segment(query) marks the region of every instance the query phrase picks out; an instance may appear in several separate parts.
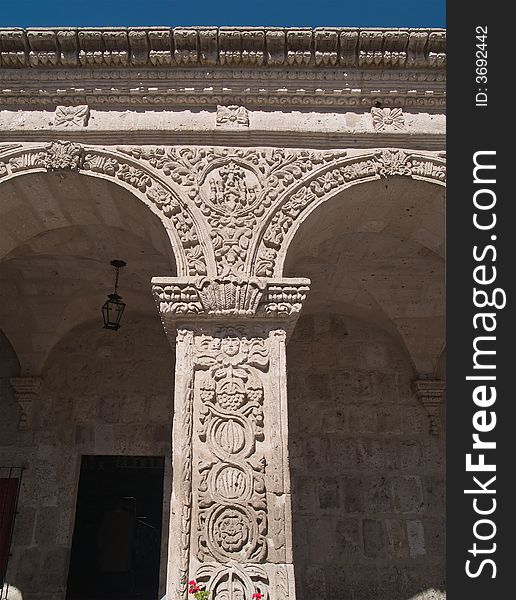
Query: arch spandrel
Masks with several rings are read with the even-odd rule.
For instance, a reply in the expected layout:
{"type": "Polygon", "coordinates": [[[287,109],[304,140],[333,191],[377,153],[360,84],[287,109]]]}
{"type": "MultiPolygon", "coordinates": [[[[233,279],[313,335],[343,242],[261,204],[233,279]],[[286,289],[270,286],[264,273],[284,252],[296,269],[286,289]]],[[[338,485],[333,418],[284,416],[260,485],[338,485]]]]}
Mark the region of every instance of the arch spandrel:
{"type": "Polygon", "coordinates": [[[297,230],[312,212],[343,190],[356,185],[393,177],[401,177],[428,182],[443,187],[446,179],[446,169],[443,153],[421,153],[396,149],[380,149],[371,152],[363,153],[338,153],[331,162],[323,167],[313,171],[292,185],[277,201],[264,219],[250,256],[249,269],[255,276],[278,277],[283,275],[284,262],[291,242],[297,230]]]}
{"type": "Polygon", "coordinates": [[[55,141],[49,143],[34,145],[11,144],[0,148],[0,183],[25,174],[40,172],[74,172],[84,175],[106,179],[128,190],[159,218],[168,234],[173,251],[179,275],[206,275],[210,269],[210,248],[203,235],[203,229],[189,207],[164,178],[160,178],[148,165],[113,149],[90,146],[68,141],[55,141]]]}
{"type": "MultiPolygon", "coordinates": [[[[9,144],[0,149],[0,180],[7,180],[27,173],[68,171],[109,180],[128,190],[159,218],[168,234],[177,263],[178,276],[283,277],[287,254],[298,229],[325,204],[343,191],[376,182],[400,179],[425,182],[440,186],[446,181],[443,153],[390,149],[334,151],[186,146],[129,146],[105,147],[89,146],[69,141],[56,141],[39,145],[9,144]]],[[[423,232],[417,242],[439,255],[443,249],[423,232]]],[[[397,328],[408,330],[413,329],[401,318],[397,328]]]]}
{"type": "Polygon", "coordinates": [[[286,231],[284,247],[275,255],[280,261],[283,277],[307,276],[313,282],[305,311],[327,311],[331,305],[341,306],[344,314],[355,315],[377,324],[400,340],[410,357],[416,373],[423,377],[431,377],[435,371],[444,341],[444,211],[444,189],[427,181],[396,175],[385,178],[370,178],[358,185],[352,183],[338,188],[313,202],[286,231]]]}

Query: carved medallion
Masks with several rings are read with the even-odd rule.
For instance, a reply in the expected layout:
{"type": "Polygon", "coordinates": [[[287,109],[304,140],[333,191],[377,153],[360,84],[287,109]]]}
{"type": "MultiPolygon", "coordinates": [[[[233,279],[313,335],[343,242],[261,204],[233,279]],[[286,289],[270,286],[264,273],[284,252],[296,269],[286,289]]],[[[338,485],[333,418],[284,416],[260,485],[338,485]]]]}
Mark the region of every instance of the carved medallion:
{"type": "MultiPolygon", "coordinates": [[[[264,569],[256,565],[242,565],[231,561],[226,564],[207,564],[200,567],[196,574],[196,580],[204,584],[207,590],[211,592],[211,598],[218,600],[249,600],[255,592],[259,592],[262,596],[263,600],[269,600],[269,580],[267,574],[264,569]]],[[[277,600],[282,600],[281,596],[277,600]]]]}
{"type": "Polygon", "coordinates": [[[199,559],[204,560],[210,556],[217,560],[264,560],[267,548],[264,537],[267,522],[264,477],[264,458],[257,453],[256,443],[263,439],[263,386],[259,373],[268,367],[268,348],[263,338],[248,338],[239,330],[232,328],[222,328],[212,336],[199,336],[197,343],[198,384],[197,388],[201,403],[199,421],[199,436],[211,454],[211,459],[198,464],[200,479],[198,503],[199,507],[199,559]]]}
{"type": "Polygon", "coordinates": [[[54,115],[54,125],[57,127],[84,127],[87,125],[89,117],[89,107],[86,105],[80,105],[76,106],[57,106],[54,115]]]}

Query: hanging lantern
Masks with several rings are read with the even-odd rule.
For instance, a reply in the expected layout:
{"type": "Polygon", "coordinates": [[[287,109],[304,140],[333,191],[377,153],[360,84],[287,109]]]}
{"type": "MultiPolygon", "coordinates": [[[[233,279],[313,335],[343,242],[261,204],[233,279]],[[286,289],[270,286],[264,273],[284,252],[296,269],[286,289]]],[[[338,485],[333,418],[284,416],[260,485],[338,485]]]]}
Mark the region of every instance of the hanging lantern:
{"type": "Polygon", "coordinates": [[[122,267],[126,266],[126,262],[122,260],[114,260],[110,263],[115,269],[116,272],[115,279],[114,293],[108,295],[108,299],[102,307],[103,318],[104,324],[104,328],[116,331],[120,326],[120,321],[125,308],[125,303],[122,301],[122,297],[118,293],[118,287],[119,271],[122,267]]]}

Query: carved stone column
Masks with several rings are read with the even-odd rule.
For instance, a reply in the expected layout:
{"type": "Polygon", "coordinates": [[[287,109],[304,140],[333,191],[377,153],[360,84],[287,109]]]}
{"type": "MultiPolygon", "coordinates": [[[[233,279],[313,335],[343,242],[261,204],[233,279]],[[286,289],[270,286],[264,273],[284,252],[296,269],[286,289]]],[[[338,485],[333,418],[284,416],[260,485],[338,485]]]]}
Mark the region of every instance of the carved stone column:
{"type": "Polygon", "coordinates": [[[33,409],[39,398],[41,390],[42,380],[40,377],[33,377],[28,376],[24,377],[17,377],[9,379],[12,387],[13,386],[15,398],[21,408],[20,418],[18,425],[18,429],[24,431],[32,428],[33,409]]]}
{"type": "Polygon", "coordinates": [[[431,434],[438,435],[442,432],[442,411],[444,394],[446,389],[446,385],[445,381],[439,380],[416,380],[414,383],[414,390],[418,399],[424,407],[429,416],[430,425],[429,429],[431,434]]]}
{"type": "Polygon", "coordinates": [[[176,380],[173,431],[173,486],[171,512],[167,600],[187,600],[188,579],[195,579],[212,592],[211,600],[249,600],[254,592],[262,592],[264,600],[295,599],[295,586],[292,553],[291,496],[289,469],[285,342],[294,325],[309,287],[309,280],[299,279],[268,280],[221,277],[214,279],[153,279],[153,290],[167,334],[176,347],[176,380]]]}

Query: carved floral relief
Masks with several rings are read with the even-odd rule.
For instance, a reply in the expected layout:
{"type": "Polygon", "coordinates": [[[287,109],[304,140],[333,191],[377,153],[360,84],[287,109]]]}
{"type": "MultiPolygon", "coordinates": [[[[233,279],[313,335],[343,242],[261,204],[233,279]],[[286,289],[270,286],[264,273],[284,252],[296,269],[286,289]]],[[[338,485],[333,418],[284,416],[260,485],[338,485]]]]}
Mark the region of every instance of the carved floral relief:
{"type": "Polygon", "coordinates": [[[76,106],[57,106],[54,115],[54,125],[57,127],[84,127],[88,124],[89,116],[89,107],[86,105],[80,105],[76,106]]]}
{"type": "Polygon", "coordinates": [[[264,390],[260,375],[267,369],[269,359],[266,339],[248,338],[240,331],[232,328],[222,328],[212,336],[200,336],[196,342],[197,392],[200,401],[198,438],[206,445],[210,455],[198,463],[200,478],[198,500],[199,560],[248,562],[260,562],[265,558],[267,549],[264,537],[267,525],[264,477],[265,458],[257,453],[256,442],[264,440],[263,401],[264,390]]]}
{"type": "Polygon", "coordinates": [[[216,124],[218,126],[230,126],[237,127],[241,126],[245,127],[249,127],[249,117],[248,110],[244,107],[235,105],[225,106],[217,105],[216,124]]]}
{"type": "Polygon", "coordinates": [[[371,114],[373,121],[373,125],[376,132],[395,131],[403,130],[405,127],[405,123],[402,108],[388,108],[390,107],[383,108],[371,107],[371,114]]]}

